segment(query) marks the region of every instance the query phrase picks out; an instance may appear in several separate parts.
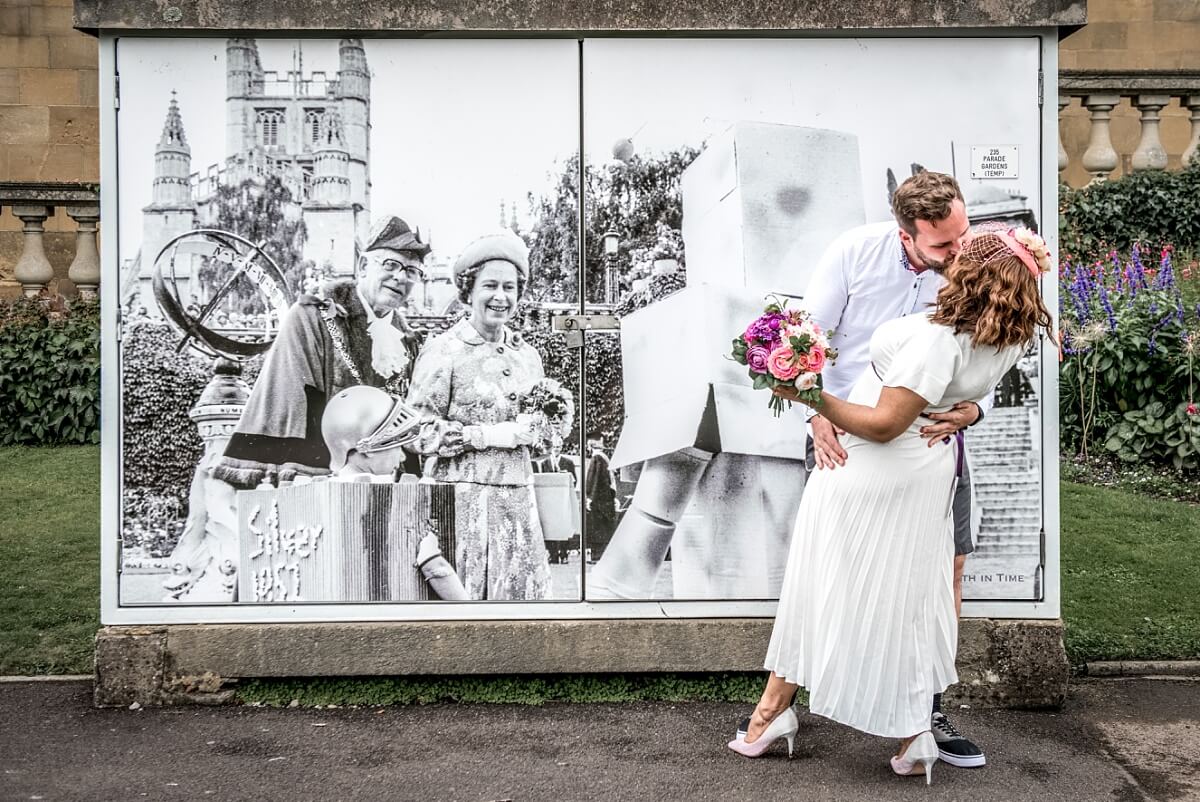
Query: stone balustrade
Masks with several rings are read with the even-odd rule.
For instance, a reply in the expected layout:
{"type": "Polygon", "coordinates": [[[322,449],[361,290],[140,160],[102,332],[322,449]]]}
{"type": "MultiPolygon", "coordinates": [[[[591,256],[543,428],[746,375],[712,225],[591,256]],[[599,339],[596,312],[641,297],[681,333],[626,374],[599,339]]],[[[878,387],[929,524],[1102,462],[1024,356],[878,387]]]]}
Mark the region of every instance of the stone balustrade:
{"type": "Polygon", "coordinates": [[[1076,102],[1087,113],[1090,124],[1086,147],[1081,153],[1069,153],[1060,135],[1058,166],[1061,175],[1077,159],[1092,180],[1105,180],[1119,168],[1135,171],[1167,169],[1171,161],[1161,133],[1163,113],[1166,108],[1177,120],[1186,111],[1190,118],[1190,136],[1182,150],[1178,164],[1185,165],[1195,159],[1200,148],[1200,71],[1143,72],[1061,71],[1059,78],[1058,106],[1063,127],[1076,102]],[[1138,116],[1139,134],[1131,153],[1123,154],[1115,147],[1112,126],[1114,111],[1126,100],[1138,116]]]}
{"type": "Polygon", "coordinates": [[[23,244],[12,273],[26,296],[36,297],[56,275],[47,257],[45,245],[45,222],[60,209],[76,223],[74,256],[68,271],[68,277],[78,290],[81,297],[95,298],[98,293],[101,275],[97,236],[100,216],[99,187],[94,184],[72,183],[0,182],[0,210],[7,206],[22,223],[23,244]]]}

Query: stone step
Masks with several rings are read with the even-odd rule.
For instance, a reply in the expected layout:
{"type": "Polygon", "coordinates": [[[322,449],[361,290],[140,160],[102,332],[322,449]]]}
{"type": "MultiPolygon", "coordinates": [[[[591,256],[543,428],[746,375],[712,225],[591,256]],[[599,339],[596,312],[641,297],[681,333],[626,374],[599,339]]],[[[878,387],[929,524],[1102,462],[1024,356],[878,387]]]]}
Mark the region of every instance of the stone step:
{"type": "Polygon", "coordinates": [[[982,526],[979,535],[980,542],[1013,543],[1040,543],[1039,529],[1003,530],[982,526]]]}
{"type": "Polygon", "coordinates": [[[1039,555],[1039,549],[1036,547],[1012,546],[999,546],[983,545],[977,547],[973,555],[977,557],[1035,557],[1039,555]]]}

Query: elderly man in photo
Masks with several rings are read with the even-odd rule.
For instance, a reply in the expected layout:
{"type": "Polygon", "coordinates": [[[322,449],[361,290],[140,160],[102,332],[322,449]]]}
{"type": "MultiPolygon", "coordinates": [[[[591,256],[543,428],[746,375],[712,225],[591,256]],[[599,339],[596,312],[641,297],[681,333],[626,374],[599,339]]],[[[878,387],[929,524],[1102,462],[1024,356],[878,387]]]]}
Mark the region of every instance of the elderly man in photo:
{"type": "MultiPolygon", "coordinates": [[[[804,295],[804,306],[823,329],[835,331],[830,343],[838,350],[838,360],[823,372],[826,391],[843,399],[863,371],[871,369],[869,346],[874,330],[885,321],[930,309],[944,281],[942,271],[953,261],[970,231],[963,194],[953,176],[923,170],[905,181],[893,194],[892,209],[896,221],[868,224],[843,233],[826,250],[804,295]]],[[[974,551],[971,529],[971,492],[966,456],[953,505],[955,549],[954,590],[957,611],[961,616],[961,585],[966,555],[974,551]]],[[[938,694],[931,716],[931,729],[939,745],[940,758],[953,766],[972,767],[985,765],[984,753],[956,730],[942,712],[938,694]]],[[[809,469],[834,469],[845,464],[846,453],[838,441],[841,433],[823,417],[810,411],[809,469]]],[[[981,420],[984,410],[977,404],[963,401],[947,412],[930,415],[932,422],[921,431],[928,438],[951,436],[981,420]]]]}
{"type": "MultiPolygon", "coordinates": [[[[354,278],[329,284],[323,297],[303,295],[288,312],[251,393],[236,430],[213,474],[239,488],[255,487],[271,474],[279,480],[329,474],[331,457],[321,433],[321,420],[327,402],[343,389],[357,385],[375,386],[400,399],[406,395],[419,340],[401,314],[414,286],[425,277],[423,262],[431,247],[401,218],[389,215],[374,226],[358,257],[354,278]]],[[[407,469],[415,474],[420,468],[414,464],[407,469]]]]}

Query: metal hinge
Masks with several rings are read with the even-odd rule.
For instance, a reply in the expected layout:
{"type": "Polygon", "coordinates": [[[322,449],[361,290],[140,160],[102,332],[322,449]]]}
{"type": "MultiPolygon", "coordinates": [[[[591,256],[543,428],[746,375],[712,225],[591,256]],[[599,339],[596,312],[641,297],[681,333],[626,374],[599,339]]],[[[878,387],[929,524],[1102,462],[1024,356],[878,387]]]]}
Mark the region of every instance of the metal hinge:
{"type": "Polygon", "coordinates": [[[552,330],[558,332],[565,332],[567,336],[567,346],[573,348],[583,347],[585,331],[605,332],[618,332],[620,327],[620,320],[617,316],[600,314],[593,315],[565,314],[552,317],[552,330]]]}
{"type": "Polygon", "coordinates": [[[1039,68],[1038,75],[1038,81],[1037,85],[1038,93],[1038,105],[1040,109],[1044,103],[1044,72],[1039,68]]]}
{"type": "Polygon", "coordinates": [[[120,90],[119,75],[114,75],[114,109],[119,111],[120,105],[120,90]]]}

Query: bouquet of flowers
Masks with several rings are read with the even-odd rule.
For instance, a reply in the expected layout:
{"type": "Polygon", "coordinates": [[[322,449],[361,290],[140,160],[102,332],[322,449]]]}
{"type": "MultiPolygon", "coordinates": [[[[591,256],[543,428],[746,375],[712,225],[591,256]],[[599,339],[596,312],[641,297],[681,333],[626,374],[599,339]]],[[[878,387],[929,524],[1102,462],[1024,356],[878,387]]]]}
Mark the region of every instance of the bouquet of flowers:
{"type": "Polygon", "coordinates": [[[535,452],[547,452],[552,444],[560,445],[572,428],[574,416],[574,406],[572,394],[557,381],[549,378],[543,378],[535,383],[523,393],[518,403],[518,422],[531,422],[535,435],[535,440],[531,447],[535,452]]]}
{"type": "MultiPolygon", "coordinates": [[[[837,355],[836,350],[830,347],[828,337],[833,332],[823,332],[805,311],[786,308],[786,302],[773,297],[763,314],[750,324],[743,333],[733,340],[732,358],[740,364],[748,366],[754,389],[773,389],[777,387],[794,387],[803,401],[814,404],[819,401],[823,385],[821,373],[826,364],[833,364],[837,355]]],[[[786,405],[790,408],[791,402],[773,394],[768,405],[778,417],[786,405]]]]}

